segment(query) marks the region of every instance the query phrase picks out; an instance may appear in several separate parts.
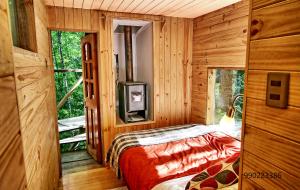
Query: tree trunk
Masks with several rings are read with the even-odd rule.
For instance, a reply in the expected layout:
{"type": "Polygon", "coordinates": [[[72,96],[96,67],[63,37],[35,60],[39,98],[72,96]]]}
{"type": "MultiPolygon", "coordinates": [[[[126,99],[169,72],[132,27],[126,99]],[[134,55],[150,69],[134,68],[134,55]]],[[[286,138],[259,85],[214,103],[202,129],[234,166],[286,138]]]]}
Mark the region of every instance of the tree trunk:
{"type": "Polygon", "coordinates": [[[222,102],[221,106],[224,111],[226,111],[232,100],[233,92],[232,86],[232,82],[233,76],[232,71],[228,70],[221,70],[220,73],[220,87],[221,91],[220,91],[222,99],[221,102],[222,102]]]}
{"type": "MultiPolygon", "coordinates": [[[[65,69],[65,65],[64,60],[62,48],[62,32],[60,31],[57,32],[58,45],[60,57],[61,63],[61,68],[64,69],[65,69]]],[[[62,73],[63,77],[63,92],[65,95],[68,91],[68,81],[66,75],[66,73],[62,73]]],[[[72,109],[69,101],[67,99],[67,103],[66,103],[69,110],[69,113],[73,112],[72,111],[72,109]]]]}

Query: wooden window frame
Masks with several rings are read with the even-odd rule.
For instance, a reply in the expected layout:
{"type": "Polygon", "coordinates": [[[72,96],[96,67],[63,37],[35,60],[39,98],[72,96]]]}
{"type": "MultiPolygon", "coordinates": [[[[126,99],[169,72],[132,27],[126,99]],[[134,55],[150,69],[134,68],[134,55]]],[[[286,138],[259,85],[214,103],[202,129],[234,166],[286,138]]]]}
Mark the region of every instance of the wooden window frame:
{"type": "Polygon", "coordinates": [[[15,47],[17,47],[37,53],[37,49],[36,30],[35,22],[34,5],[33,0],[9,0],[10,12],[11,30],[13,39],[13,43],[15,47]]]}
{"type": "Polygon", "coordinates": [[[215,93],[214,95],[215,81],[216,77],[215,76],[216,72],[214,72],[218,69],[229,70],[242,70],[246,72],[245,68],[241,67],[210,67],[208,68],[207,69],[207,99],[206,124],[212,124],[214,123],[214,119],[215,109],[213,109],[215,105],[215,97],[214,99],[215,93]]]}

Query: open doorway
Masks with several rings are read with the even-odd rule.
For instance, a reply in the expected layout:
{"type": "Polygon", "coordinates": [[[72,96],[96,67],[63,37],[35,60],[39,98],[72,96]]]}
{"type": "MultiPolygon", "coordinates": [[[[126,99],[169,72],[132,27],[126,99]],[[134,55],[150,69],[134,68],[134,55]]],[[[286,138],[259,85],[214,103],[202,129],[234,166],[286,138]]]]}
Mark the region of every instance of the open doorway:
{"type": "Polygon", "coordinates": [[[88,135],[87,118],[91,112],[87,110],[87,106],[85,105],[86,99],[86,95],[85,91],[88,91],[90,84],[86,87],[86,75],[82,73],[91,73],[90,67],[88,72],[86,68],[82,66],[82,59],[84,52],[82,48],[82,41],[90,35],[83,32],[75,32],[51,31],[52,55],[55,73],[54,73],[56,92],[58,123],[62,170],[63,174],[72,173],[88,169],[101,167],[92,153],[88,153],[89,146],[88,135]]]}

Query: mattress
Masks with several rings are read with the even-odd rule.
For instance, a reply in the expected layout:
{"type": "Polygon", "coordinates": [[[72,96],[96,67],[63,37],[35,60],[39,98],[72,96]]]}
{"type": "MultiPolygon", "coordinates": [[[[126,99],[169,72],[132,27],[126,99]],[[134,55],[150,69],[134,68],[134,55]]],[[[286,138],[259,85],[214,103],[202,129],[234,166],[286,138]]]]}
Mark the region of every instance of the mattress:
{"type": "MultiPolygon", "coordinates": [[[[196,174],[192,175],[191,175],[179,178],[172,179],[161,183],[152,188],[151,190],[185,190],[186,185],[195,175],[196,174]]],[[[238,190],[238,183],[235,184],[231,186],[220,189],[218,190],[238,190]]]]}
{"type": "Polygon", "coordinates": [[[239,141],[224,133],[220,132],[213,132],[195,137],[178,140],[160,144],[132,147],[125,150],[120,157],[120,166],[123,178],[130,190],[149,190],[158,184],[168,180],[196,174],[209,167],[210,166],[230,157],[239,154],[240,148],[240,143],[239,141]]]}

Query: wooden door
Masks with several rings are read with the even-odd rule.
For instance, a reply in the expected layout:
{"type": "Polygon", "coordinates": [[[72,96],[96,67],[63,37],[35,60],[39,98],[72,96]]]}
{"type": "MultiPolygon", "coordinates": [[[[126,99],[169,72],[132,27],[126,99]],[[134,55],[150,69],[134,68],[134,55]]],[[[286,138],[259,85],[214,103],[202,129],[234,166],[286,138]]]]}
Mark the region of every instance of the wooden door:
{"type": "Polygon", "coordinates": [[[84,97],[86,122],[87,146],[87,150],[90,155],[97,161],[101,163],[102,159],[101,131],[100,120],[100,111],[99,88],[98,76],[97,47],[97,34],[89,34],[82,38],[81,42],[83,70],[84,97]]]}

